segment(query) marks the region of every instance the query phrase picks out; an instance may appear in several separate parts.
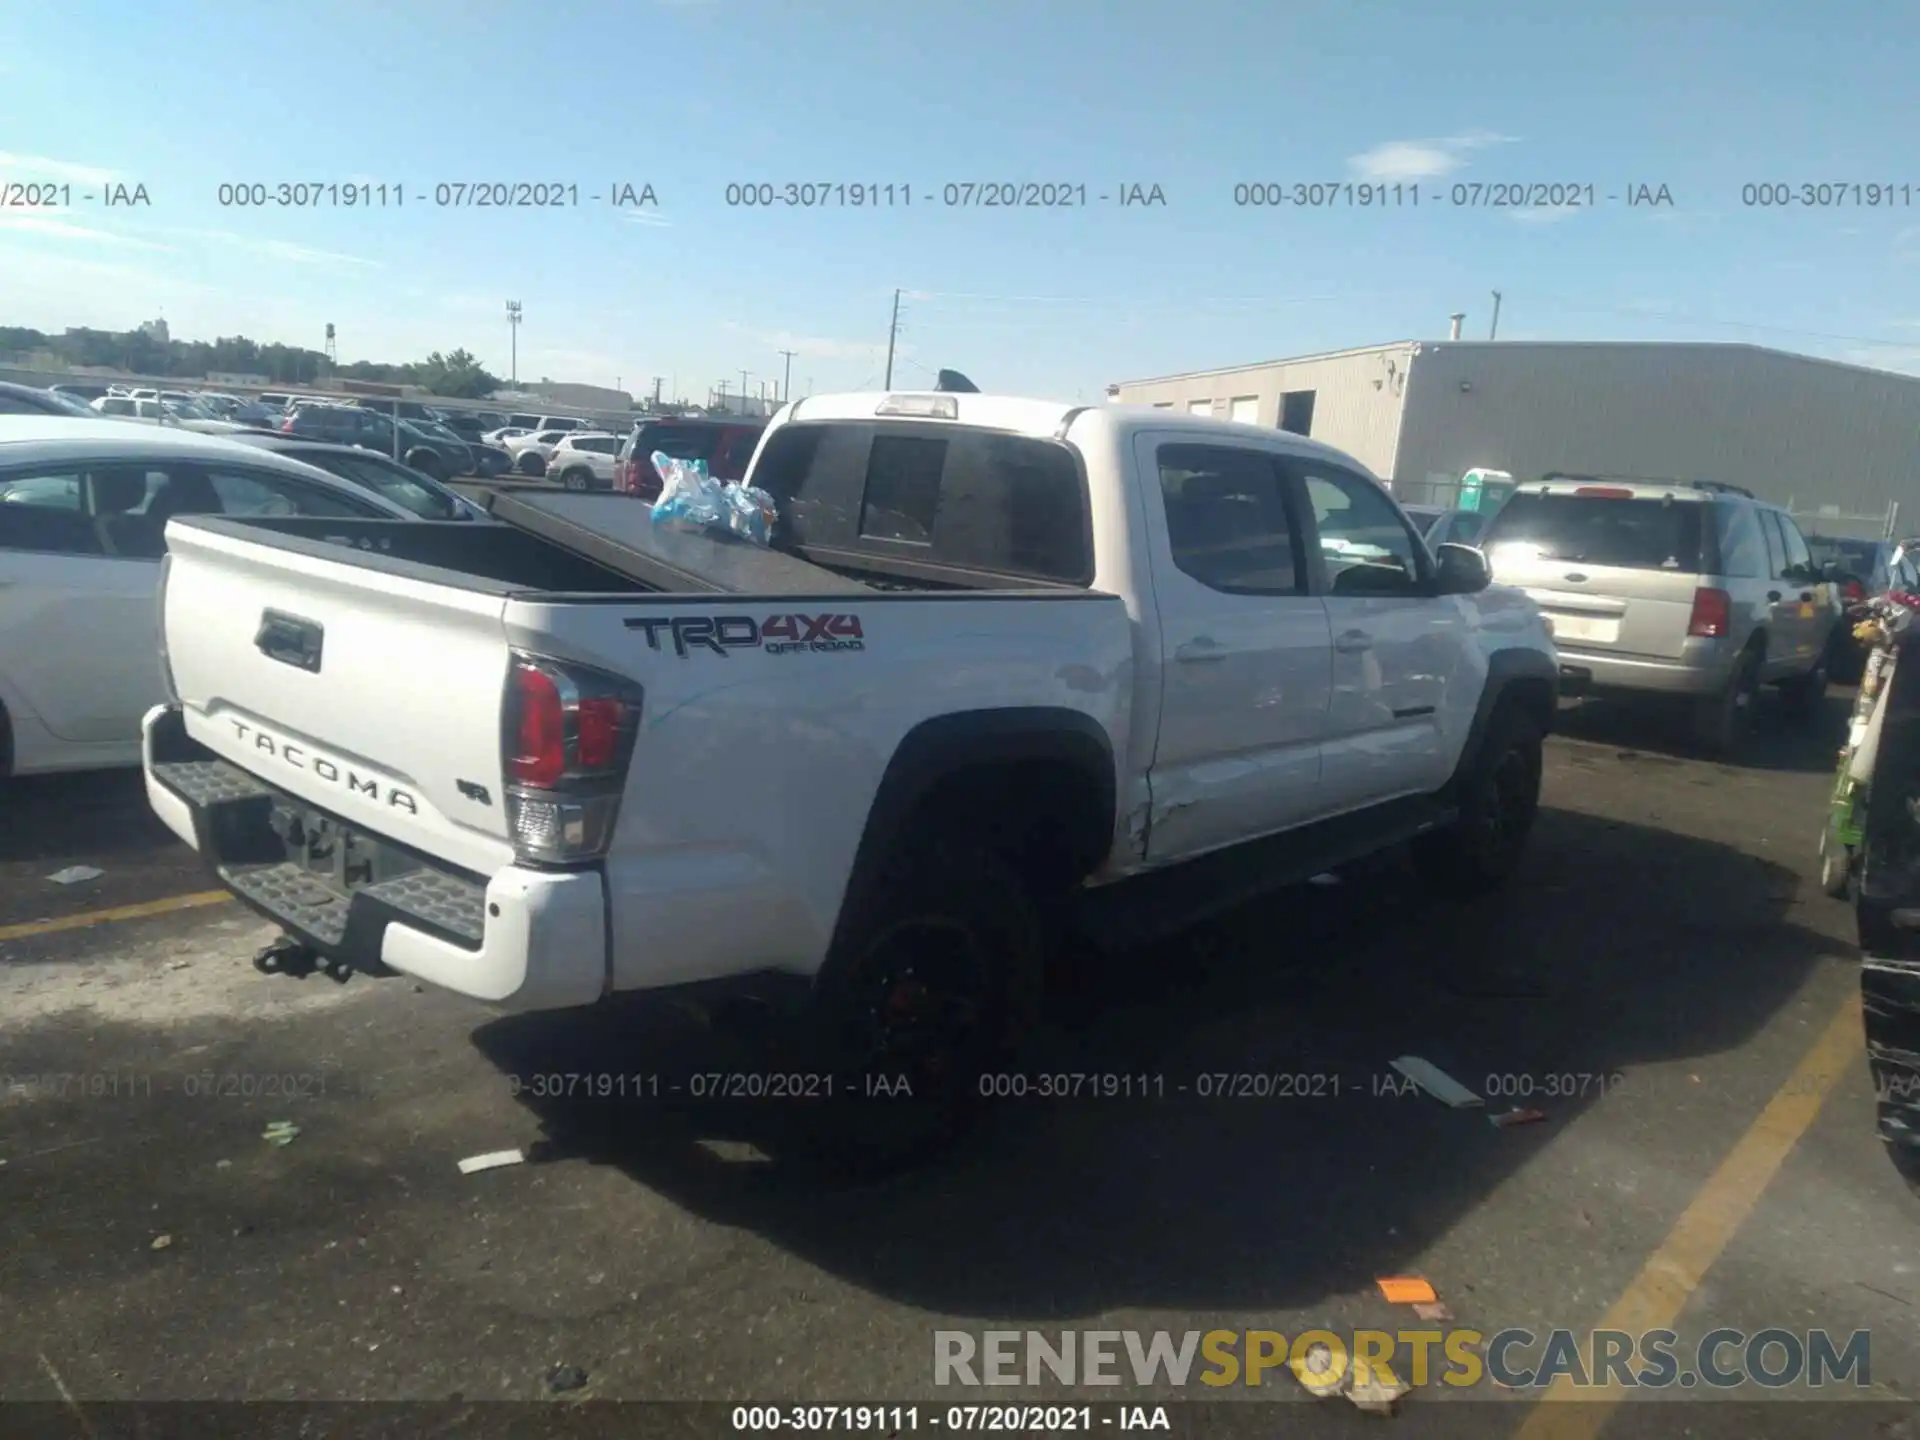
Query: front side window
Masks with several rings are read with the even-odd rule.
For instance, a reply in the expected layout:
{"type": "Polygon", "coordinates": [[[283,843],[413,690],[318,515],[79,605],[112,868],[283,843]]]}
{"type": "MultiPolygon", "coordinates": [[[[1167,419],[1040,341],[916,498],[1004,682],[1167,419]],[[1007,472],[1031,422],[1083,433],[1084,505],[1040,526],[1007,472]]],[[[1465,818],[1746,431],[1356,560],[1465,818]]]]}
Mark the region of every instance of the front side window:
{"type": "Polygon", "coordinates": [[[1423,582],[1422,550],[1390,498],[1377,486],[1358,475],[1322,461],[1289,457],[1284,463],[1297,476],[1313,514],[1330,595],[1399,595],[1419,593],[1423,582]]]}
{"type": "Polygon", "coordinates": [[[422,482],[416,472],[390,462],[384,463],[366,452],[336,453],[314,451],[310,453],[296,453],[294,457],[368,489],[425,520],[448,520],[466,518],[467,514],[455,501],[452,495],[422,482]]]}
{"type": "Polygon", "coordinates": [[[358,518],[376,514],[372,507],[354,504],[341,496],[290,478],[237,470],[209,469],[205,476],[218,500],[218,513],[234,516],[310,516],[330,518],[358,518]]]}
{"type": "Polygon", "coordinates": [[[1158,449],[1157,465],[1173,563],[1181,572],[1213,590],[1241,595],[1301,595],[1306,591],[1303,557],[1275,455],[1261,450],[1192,444],[1165,444],[1158,449]]]}

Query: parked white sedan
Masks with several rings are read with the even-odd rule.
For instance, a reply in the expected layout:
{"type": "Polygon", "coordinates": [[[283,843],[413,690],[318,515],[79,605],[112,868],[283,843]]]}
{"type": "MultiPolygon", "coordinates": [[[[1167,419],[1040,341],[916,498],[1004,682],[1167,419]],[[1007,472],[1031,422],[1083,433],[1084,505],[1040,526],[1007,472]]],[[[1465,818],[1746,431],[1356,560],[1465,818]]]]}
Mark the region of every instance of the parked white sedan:
{"type": "Polygon", "coordinates": [[[140,720],[146,709],[164,698],[157,629],[156,591],[167,519],[180,513],[417,519],[410,511],[313,467],[250,446],[170,428],[56,417],[0,417],[0,776],[137,765],[140,761],[140,720]]]}

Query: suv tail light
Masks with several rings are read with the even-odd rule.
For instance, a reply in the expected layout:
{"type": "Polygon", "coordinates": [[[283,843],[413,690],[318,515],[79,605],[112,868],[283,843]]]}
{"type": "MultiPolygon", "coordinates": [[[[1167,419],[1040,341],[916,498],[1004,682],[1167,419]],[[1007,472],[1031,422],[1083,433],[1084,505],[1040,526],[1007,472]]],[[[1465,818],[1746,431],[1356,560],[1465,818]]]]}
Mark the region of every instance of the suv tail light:
{"type": "Polygon", "coordinates": [[[595,669],[513,651],[504,697],[502,747],[506,814],[515,855],[532,863],[571,864],[600,858],[612,834],[638,730],[644,692],[630,681],[595,669]]]}
{"type": "Polygon", "coordinates": [[[294,433],[295,429],[295,421],[293,415],[288,415],[280,427],[282,433],[294,433]]]}
{"type": "Polygon", "coordinates": [[[1720,589],[1702,587],[1695,590],[1687,634],[1694,637],[1717,638],[1728,636],[1731,628],[1731,599],[1729,593],[1720,589]]]}

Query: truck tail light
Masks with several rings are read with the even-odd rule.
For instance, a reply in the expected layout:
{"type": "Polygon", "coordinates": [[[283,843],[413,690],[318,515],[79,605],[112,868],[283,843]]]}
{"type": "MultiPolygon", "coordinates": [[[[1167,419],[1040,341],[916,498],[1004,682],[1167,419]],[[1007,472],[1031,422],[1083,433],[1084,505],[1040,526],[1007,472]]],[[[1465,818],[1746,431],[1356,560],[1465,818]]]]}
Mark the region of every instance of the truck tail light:
{"type": "Polygon", "coordinates": [[[592,668],[515,651],[511,656],[504,700],[502,745],[506,816],[517,857],[534,864],[574,864],[602,857],[613,831],[636,740],[643,701],[641,688],[624,679],[592,668]]]}
{"type": "Polygon", "coordinates": [[[1694,637],[1717,638],[1728,636],[1731,628],[1731,599],[1729,593],[1721,589],[1701,587],[1695,590],[1687,634],[1694,637]]]}

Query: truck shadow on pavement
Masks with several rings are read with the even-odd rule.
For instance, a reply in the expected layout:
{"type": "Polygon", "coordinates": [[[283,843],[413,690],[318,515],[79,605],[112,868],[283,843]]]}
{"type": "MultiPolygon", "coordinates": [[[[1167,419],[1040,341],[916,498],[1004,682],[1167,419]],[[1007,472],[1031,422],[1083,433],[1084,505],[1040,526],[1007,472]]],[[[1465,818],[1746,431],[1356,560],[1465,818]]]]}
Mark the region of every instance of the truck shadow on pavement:
{"type": "MultiPolygon", "coordinates": [[[[1238,1307],[1311,1302],[1362,1287],[1424,1252],[1522,1165],[1554,1150],[1558,1130],[1591,1106],[1640,1107],[1635,1125],[1659,1127],[1690,1106],[1685,1068],[1610,1076],[1737,1048],[1794,995],[1820,957],[1848,947],[1785,918],[1802,881],[1784,867],[1690,835],[1544,808],[1524,875],[1502,894],[1466,903],[1427,898],[1396,857],[1269,900],[1151,951],[1108,957],[1099,987],[1069,996],[1022,1061],[1028,1096],[999,1101],[965,1142],[930,1163],[877,1181],[835,1177],[786,1161],[804,1127],[795,1102],[597,1102],[522,1095],[559,1154],[613,1166],[705,1219],[750,1230],[848,1282],[940,1314],[1066,1318],[1127,1306],[1238,1307]],[[1404,1094],[1388,1062],[1412,1053],[1490,1097],[1488,1111],[1529,1104],[1549,1113],[1545,1122],[1497,1130],[1482,1109],[1453,1110],[1422,1094],[1404,1094]],[[1038,1099],[1034,1092],[1042,1075],[1136,1076],[1133,1098],[1038,1099]],[[1238,1076],[1290,1077],[1232,1099],[1238,1076]]],[[[637,1007],[497,1020],[472,1037],[503,1073],[738,1070],[753,1063],[706,1039],[679,1055],[657,1012],[637,1007]]],[[[1598,1172],[1568,1176],[1598,1206],[1621,1176],[1598,1172]]],[[[1754,1113],[1774,1082],[1755,1076],[1754,1113]]]]}
{"type": "MultiPolygon", "coordinates": [[[[1845,737],[1853,690],[1830,692],[1818,716],[1809,721],[1784,714],[1776,695],[1764,692],[1755,710],[1753,730],[1734,755],[1718,763],[1728,769],[1794,773],[1831,773],[1837,763],[1836,754],[1845,737]]],[[[1701,750],[1689,732],[1690,716],[1685,706],[1642,697],[1606,697],[1562,702],[1555,721],[1556,732],[1569,738],[1665,758],[1700,760],[1701,750]]]]}

